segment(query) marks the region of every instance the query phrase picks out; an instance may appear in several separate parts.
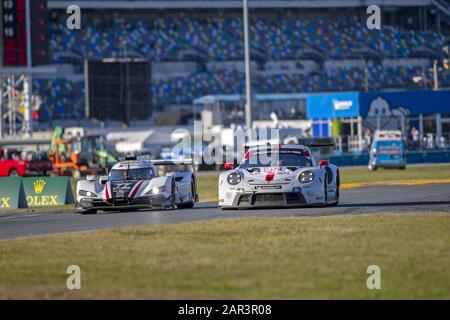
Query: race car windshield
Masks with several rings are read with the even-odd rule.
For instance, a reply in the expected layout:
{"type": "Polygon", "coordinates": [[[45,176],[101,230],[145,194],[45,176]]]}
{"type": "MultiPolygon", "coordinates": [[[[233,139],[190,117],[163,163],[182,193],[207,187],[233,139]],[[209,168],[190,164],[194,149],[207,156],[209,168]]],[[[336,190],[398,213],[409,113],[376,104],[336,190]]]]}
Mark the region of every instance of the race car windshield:
{"type": "Polygon", "coordinates": [[[250,157],[246,159],[240,164],[240,168],[265,167],[272,167],[276,166],[289,167],[311,167],[312,165],[311,160],[299,153],[278,152],[276,153],[272,152],[271,154],[267,153],[263,154],[259,153],[251,155],[250,157]]]}
{"type": "Polygon", "coordinates": [[[111,170],[109,179],[113,181],[136,180],[143,180],[150,179],[154,176],[153,175],[151,170],[146,168],[140,168],[136,169],[115,169],[111,170]]]}

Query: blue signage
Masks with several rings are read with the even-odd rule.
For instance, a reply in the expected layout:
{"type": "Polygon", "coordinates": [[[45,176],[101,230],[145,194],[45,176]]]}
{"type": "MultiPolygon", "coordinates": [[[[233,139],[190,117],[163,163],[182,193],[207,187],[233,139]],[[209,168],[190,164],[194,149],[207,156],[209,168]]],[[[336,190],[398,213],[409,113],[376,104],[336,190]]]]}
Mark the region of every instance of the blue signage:
{"type": "Polygon", "coordinates": [[[348,92],[346,93],[336,93],[312,94],[307,96],[307,115],[309,119],[333,119],[354,117],[359,116],[359,93],[355,92],[348,92]]]}
{"type": "Polygon", "coordinates": [[[446,90],[447,91],[413,91],[391,92],[382,92],[360,93],[360,112],[362,117],[371,116],[388,116],[398,114],[402,114],[406,116],[428,115],[441,113],[442,114],[450,114],[450,91],[446,90]]]}

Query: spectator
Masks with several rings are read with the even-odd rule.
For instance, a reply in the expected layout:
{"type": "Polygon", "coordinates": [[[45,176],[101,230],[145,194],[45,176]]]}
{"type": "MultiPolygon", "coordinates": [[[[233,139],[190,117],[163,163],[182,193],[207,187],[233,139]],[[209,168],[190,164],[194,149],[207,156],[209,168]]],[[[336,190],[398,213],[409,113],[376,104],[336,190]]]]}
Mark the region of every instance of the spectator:
{"type": "Polygon", "coordinates": [[[418,130],[414,127],[412,127],[410,131],[412,140],[412,145],[414,149],[418,149],[420,146],[420,135],[418,130]]]}

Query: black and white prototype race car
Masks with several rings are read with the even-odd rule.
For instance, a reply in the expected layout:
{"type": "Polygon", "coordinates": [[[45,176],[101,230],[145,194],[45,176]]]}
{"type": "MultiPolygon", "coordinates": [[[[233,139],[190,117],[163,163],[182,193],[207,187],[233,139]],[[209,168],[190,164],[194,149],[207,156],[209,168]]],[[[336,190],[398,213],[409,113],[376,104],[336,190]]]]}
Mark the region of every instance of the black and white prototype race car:
{"type": "MultiPolygon", "coordinates": [[[[317,161],[308,146],[298,145],[268,145],[249,148],[240,164],[234,170],[231,164],[226,164],[225,169],[233,169],[222,173],[219,178],[219,208],[226,209],[264,207],[290,207],[316,205],[322,206],[337,205],[339,200],[340,177],[338,167],[325,160],[317,161]]],[[[311,145],[311,147],[330,147],[330,145],[311,145]]]]}
{"type": "Polygon", "coordinates": [[[191,159],[163,160],[143,160],[147,157],[128,157],[124,160],[113,165],[107,176],[87,176],[87,179],[77,182],[76,199],[76,211],[80,213],[95,213],[99,210],[104,211],[113,211],[147,209],[192,208],[198,199],[196,188],[195,174],[191,159]],[[182,172],[171,172],[161,176],[155,166],[190,166],[193,170],[182,172]]]}

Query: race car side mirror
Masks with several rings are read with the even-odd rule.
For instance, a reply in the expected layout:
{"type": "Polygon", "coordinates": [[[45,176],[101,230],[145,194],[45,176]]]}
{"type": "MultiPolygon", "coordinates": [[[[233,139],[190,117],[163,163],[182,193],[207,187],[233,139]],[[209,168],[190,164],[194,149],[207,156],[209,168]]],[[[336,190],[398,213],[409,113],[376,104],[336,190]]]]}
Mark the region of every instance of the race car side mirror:
{"type": "Polygon", "coordinates": [[[224,165],[224,169],[229,170],[235,169],[234,168],[234,164],[232,163],[225,163],[224,165]]]}
{"type": "Polygon", "coordinates": [[[108,176],[100,176],[99,181],[101,184],[106,184],[106,183],[108,180],[108,176]]]}
{"type": "Polygon", "coordinates": [[[329,161],[327,160],[320,160],[320,166],[325,166],[329,165],[329,161]]]}

